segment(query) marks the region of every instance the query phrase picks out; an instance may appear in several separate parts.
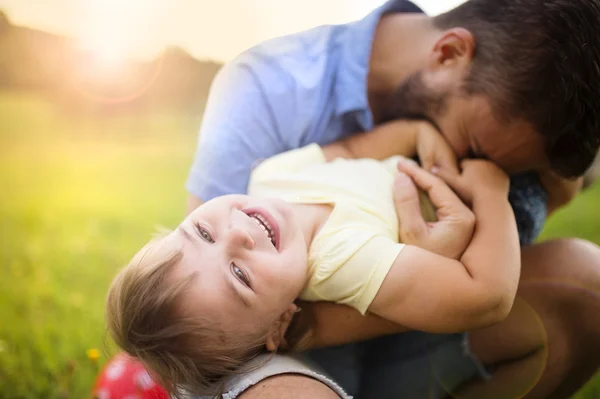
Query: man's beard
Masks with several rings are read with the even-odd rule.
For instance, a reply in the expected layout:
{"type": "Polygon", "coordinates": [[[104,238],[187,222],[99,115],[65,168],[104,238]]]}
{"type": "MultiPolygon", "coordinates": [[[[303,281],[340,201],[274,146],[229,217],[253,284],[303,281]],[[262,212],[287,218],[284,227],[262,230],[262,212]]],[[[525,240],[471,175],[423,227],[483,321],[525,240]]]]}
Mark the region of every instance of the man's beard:
{"type": "Polygon", "coordinates": [[[383,123],[398,119],[411,119],[426,120],[435,125],[434,119],[443,114],[447,105],[447,100],[450,93],[437,91],[427,86],[423,80],[423,73],[420,71],[411,75],[402,82],[395,91],[383,104],[379,122],[383,123]]]}

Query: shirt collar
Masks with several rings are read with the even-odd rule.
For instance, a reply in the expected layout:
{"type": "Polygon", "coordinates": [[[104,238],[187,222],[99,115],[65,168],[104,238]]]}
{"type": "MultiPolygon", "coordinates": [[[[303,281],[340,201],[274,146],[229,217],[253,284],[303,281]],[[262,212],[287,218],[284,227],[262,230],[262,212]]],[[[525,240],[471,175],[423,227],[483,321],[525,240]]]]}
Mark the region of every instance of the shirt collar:
{"type": "Polygon", "coordinates": [[[383,14],[401,12],[407,13],[414,12],[423,13],[421,9],[409,1],[405,0],[390,0],[362,19],[348,24],[339,39],[341,43],[341,55],[338,66],[337,81],[335,85],[336,111],[338,115],[360,110],[362,115],[358,115],[358,121],[364,130],[371,130],[373,123],[367,97],[367,78],[372,45],[376,27],[383,14]]]}

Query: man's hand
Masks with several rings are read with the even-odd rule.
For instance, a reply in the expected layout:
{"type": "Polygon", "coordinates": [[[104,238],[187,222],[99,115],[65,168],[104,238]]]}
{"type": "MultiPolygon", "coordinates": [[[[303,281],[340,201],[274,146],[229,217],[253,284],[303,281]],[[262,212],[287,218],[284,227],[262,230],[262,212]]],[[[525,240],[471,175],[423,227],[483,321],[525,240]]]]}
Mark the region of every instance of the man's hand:
{"type": "Polygon", "coordinates": [[[432,125],[428,122],[424,121],[416,121],[412,122],[416,131],[416,154],[419,158],[420,163],[422,168],[429,171],[434,167],[445,170],[449,172],[458,173],[457,157],[447,141],[441,133],[432,125]]]}
{"type": "Polygon", "coordinates": [[[434,168],[433,172],[446,181],[465,203],[471,205],[476,197],[484,197],[487,195],[499,196],[506,199],[508,195],[510,181],[508,175],[492,162],[483,160],[462,160],[461,165],[462,170],[461,174],[448,173],[446,170],[434,168]]]}
{"type": "Polygon", "coordinates": [[[411,161],[407,160],[399,163],[398,167],[399,171],[394,181],[393,194],[400,225],[400,239],[404,243],[418,247],[448,258],[459,259],[469,244],[475,227],[475,217],[473,213],[442,180],[426,172],[411,161]],[[426,191],[431,201],[437,210],[438,222],[428,223],[424,220],[415,183],[426,191]]]}

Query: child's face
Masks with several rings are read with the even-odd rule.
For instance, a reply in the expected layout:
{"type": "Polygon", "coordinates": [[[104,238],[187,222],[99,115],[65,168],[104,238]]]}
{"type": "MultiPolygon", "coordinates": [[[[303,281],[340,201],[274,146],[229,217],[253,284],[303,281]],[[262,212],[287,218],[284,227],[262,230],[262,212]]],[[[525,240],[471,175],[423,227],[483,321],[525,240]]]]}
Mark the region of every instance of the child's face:
{"type": "Polygon", "coordinates": [[[189,215],[172,235],[183,242],[183,258],[175,272],[184,277],[196,271],[196,277],[183,305],[186,313],[202,315],[223,324],[222,328],[226,331],[257,332],[257,328],[264,330],[265,323],[272,323],[286,310],[299,294],[305,284],[307,268],[307,244],[300,226],[289,204],[278,199],[261,199],[240,195],[232,195],[217,198],[202,205],[189,215]]]}

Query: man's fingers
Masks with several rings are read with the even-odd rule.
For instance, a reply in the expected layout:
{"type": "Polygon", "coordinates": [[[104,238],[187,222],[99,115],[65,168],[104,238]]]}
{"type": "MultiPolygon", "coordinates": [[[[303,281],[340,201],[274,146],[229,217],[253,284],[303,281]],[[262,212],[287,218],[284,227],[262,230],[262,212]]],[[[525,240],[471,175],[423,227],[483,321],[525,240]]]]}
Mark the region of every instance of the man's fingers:
{"type": "Polygon", "coordinates": [[[411,178],[404,173],[398,172],[395,178],[393,188],[394,200],[396,209],[398,216],[400,228],[400,234],[403,241],[409,243],[417,241],[427,233],[427,224],[423,218],[417,189],[411,178]]]}
{"type": "Polygon", "coordinates": [[[440,179],[425,170],[417,165],[416,162],[406,159],[401,159],[398,163],[398,170],[406,174],[411,177],[416,185],[428,192],[435,186],[439,185],[441,183],[440,179]]]}
{"type": "Polygon", "coordinates": [[[459,173],[455,173],[446,169],[434,168],[431,172],[441,179],[464,201],[470,202],[471,201],[469,193],[465,188],[463,182],[459,173]]]}
{"type": "Polygon", "coordinates": [[[419,154],[419,160],[422,168],[426,169],[424,170],[429,170],[435,166],[437,162],[434,156],[434,154],[428,153],[426,154],[419,154]]]}
{"type": "Polygon", "coordinates": [[[461,186],[461,178],[460,173],[437,167],[434,167],[430,172],[436,176],[437,176],[448,184],[452,188],[456,190],[457,186],[461,186]]]}
{"type": "MultiPolygon", "coordinates": [[[[398,169],[411,177],[415,184],[427,192],[432,203],[437,209],[444,208],[450,213],[454,210],[462,210],[464,204],[446,183],[440,178],[439,178],[410,162],[402,161],[398,164],[398,169]]],[[[452,177],[452,173],[444,171],[444,173],[452,177]]]]}
{"type": "Polygon", "coordinates": [[[446,150],[438,152],[436,155],[435,165],[431,165],[431,167],[424,167],[427,171],[432,169],[430,168],[436,166],[440,168],[438,169],[444,170],[451,173],[460,174],[457,160],[455,155],[453,151],[448,147],[446,150]]]}
{"type": "Polygon", "coordinates": [[[452,148],[446,139],[437,128],[429,123],[420,123],[417,139],[417,154],[419,158],[421,166],[428,171],[435,166],[452,171],[459,172],[456,156],[452,148]]]}

